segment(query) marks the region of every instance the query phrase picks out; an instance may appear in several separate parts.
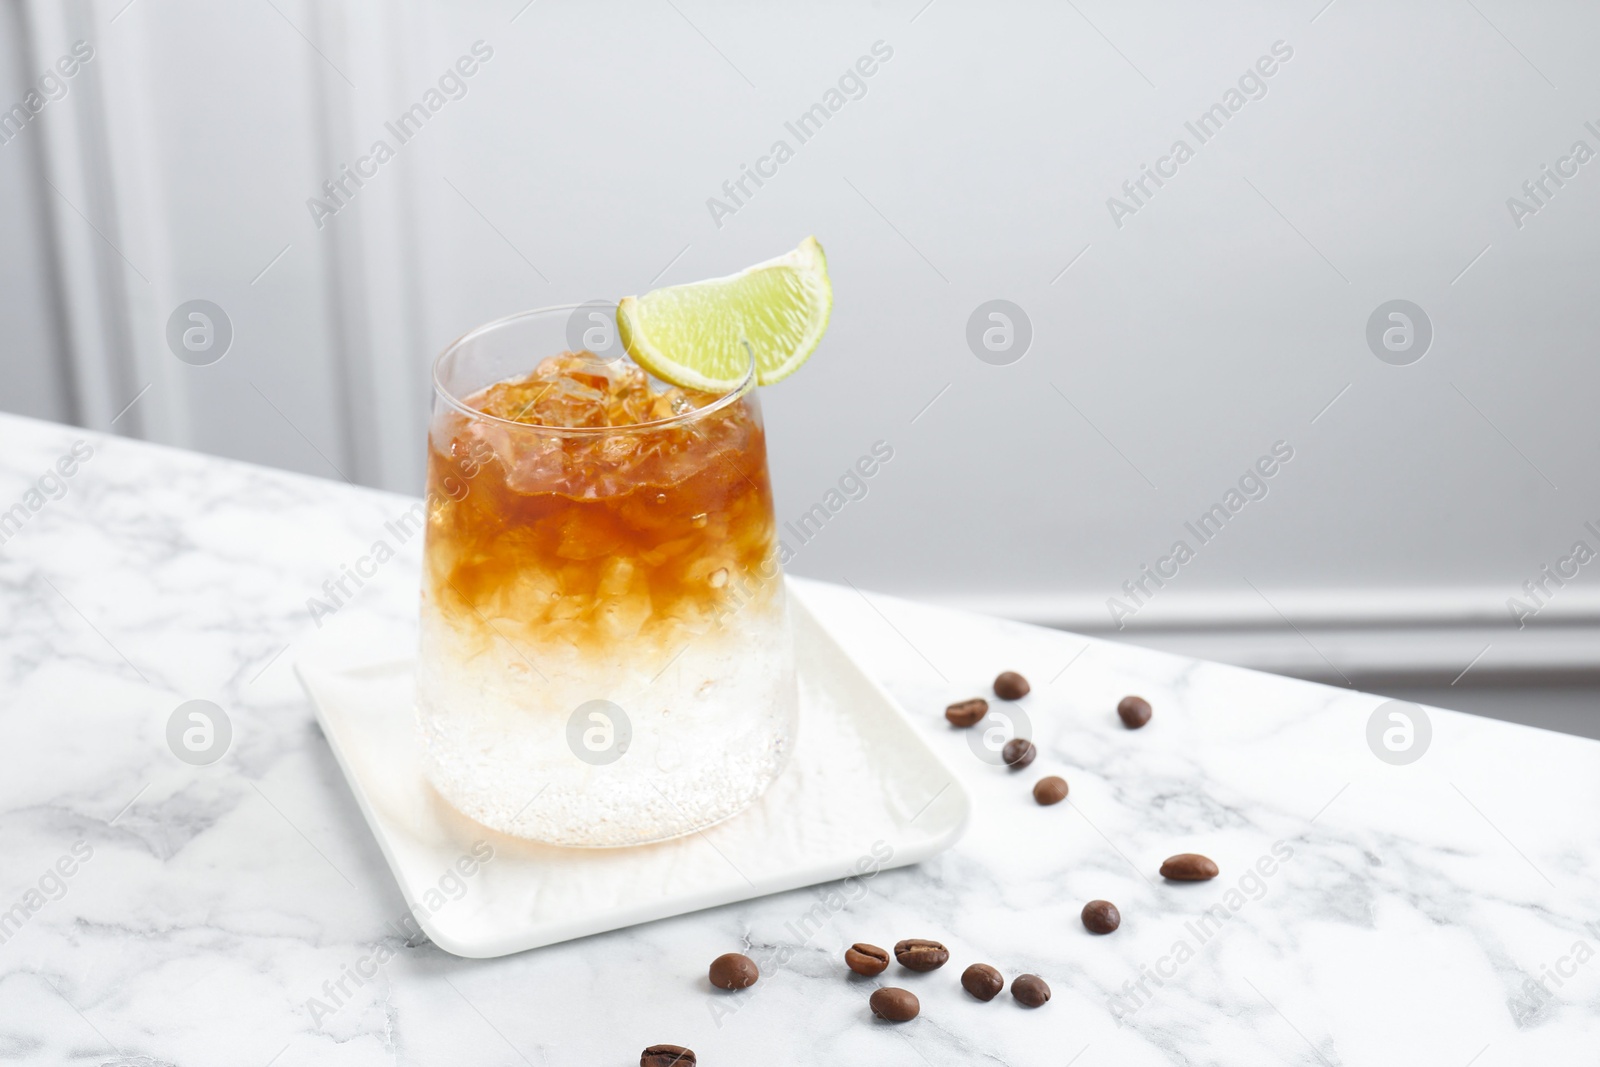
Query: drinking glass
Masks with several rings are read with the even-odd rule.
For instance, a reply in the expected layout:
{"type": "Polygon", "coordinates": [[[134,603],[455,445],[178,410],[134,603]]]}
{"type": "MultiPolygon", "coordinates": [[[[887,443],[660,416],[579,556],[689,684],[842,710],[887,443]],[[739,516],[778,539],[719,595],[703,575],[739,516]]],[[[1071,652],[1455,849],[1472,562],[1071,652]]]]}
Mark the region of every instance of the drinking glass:
{"type": "Polygon", "coordinates": [[[615,345],[614,309],[589,305],[525,311],[475,329],[450,345],[435,362],[417,688],[418,720],[427,776],[444,800],[476,821],[504,833],[558,845],[601,847],[655,842],[702,829],[744,809],[779,775],[793,746],[797,711],[796,682],[753,356],[740,383],[715,395],[674,388],[647,375],[615,345]]]}

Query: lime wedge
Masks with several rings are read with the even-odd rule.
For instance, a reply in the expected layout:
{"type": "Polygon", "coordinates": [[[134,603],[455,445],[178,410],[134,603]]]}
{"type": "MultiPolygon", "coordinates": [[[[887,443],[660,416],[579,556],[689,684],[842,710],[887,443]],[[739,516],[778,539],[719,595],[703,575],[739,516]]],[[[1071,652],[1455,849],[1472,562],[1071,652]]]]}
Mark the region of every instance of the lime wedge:
{"type": "Polygon", "coordinates": [[[794,250],[730,276],[654,290],[639,297],[625,297],[617,305],[619,339],[635,362],[657,377],[681,387],[720,392],[739,384],[748,368],[749,357],[742,342],[748,341],[756,360],[758,385],[770,385],[792,374],[812,354],[827,327],[833,303],[824,250],[814,237],[808,237],[794,250]]]}

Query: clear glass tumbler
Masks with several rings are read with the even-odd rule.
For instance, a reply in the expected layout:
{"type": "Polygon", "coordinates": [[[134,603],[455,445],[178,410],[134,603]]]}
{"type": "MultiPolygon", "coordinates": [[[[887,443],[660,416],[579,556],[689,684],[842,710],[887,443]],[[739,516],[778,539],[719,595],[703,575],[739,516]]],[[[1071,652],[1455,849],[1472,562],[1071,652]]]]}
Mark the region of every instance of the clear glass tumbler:
{"type": "Polygon", "coordinates": [[[588,306],[528,311],[482,326],[451,344],[435,362],[417,692],[419,724],[428,778],[447,802],[484,825],[512,835],[560,845],[597,847],[639,844],[691,833],[733,815],[757,798],[782,769],[793,745],[797,707],[793,659],[754,366],[736,387],[716,395],[668,387],[622,356],[585,350],[573,324],[612,323],[588,306]]]}

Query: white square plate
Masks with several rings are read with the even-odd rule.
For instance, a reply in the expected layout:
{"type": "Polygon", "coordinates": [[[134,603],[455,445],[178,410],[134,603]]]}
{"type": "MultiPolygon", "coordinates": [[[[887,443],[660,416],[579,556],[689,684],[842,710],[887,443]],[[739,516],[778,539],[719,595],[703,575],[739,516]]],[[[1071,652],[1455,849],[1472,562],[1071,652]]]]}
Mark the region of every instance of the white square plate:
{"type": "Polygon", "coordinates": [[[425,781],[417,749],[410,660],[380,662],[328,649],[295,665],[333,752],[418,922],[435,944],[456,955],[485,959],[609,930],[863,873],[863,862],[882,869],[913,864],[952,846],[963,831],[971,807],[968,793],[888,696],[823,629],[791,584],[789,602],[794,629],[801,714],[798,737],[790,765],[759,800],[739,815],[705,831],[660,844],[614,849],[571,849],[536,844],[496,833],[455,812],[425,781]],[[465,880],[449,876],[461,858],[484,853],[485,841],[494,854],[465,880]],[[457,901],[440,893],[444,888],[468,887],[457,901]]]}

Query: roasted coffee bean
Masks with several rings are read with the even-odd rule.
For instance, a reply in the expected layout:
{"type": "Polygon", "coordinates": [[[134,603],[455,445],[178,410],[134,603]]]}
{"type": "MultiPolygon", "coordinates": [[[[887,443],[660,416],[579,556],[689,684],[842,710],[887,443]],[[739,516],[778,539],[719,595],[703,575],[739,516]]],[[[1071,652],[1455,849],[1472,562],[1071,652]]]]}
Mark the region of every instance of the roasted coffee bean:
{"type": "Polygon", "coordinates": [[[1014,770],[1018,770],[1032,763],[1037,754],[1036,748],[1031,741],[1023,738],[1014,738],[1005,744],[1002,750],[1002,759],[1007,766],[1014,770]]]}
{"type": "Polygon", "coordinates": [[[974,997],[985,1002],[990,1001],[1004,989],[1005,983],[999,971],[987,964],[977,963],[968,967],[961,976],[961,983],[964,989],[974,997]]]}
{"type": "Polygon", "coordinates": [[[994,693],[1003,700],[1017,700],[1028,694],[1031,688],[1027,680],[1019,673],[1012,671],[1006,671],[997,676],[993,684],[994,693]]]}
{"type": "Polygon", "coordinates": [[[917,997],[909,991],[894,987],[883,987],[874,991],[869,998],[869,1005],[875,1017],[893,1022],[904,1022],[915,1018],[920,1010],[920,1004],[917,997]]]}
{"type": "Polygon", "coordinates": [[[709,968],[709,979],[712,985],[720,989],[729,990],[737,990],[746,988],[754,984],[760,975],[757,966],[748,956],[737,953],[728,953],[714,959],[709,968]]]}
{"type": "Polygon", "coordinates": [[[949,705],[944,715],[952,725],[959,727],[971,727],[981,720],[987,713],[989,705],[987,701],[981,698],[974,698],[949,705]]]}
{"type": "Polygon", "coordinates": [[[894,950],[896,958],[901,965],[910,970],[921,972],[932,971],[942,966],[948,961],[949,953],[945,946],[936,941],[923,939],[907,939],[897,943],[894,950]]]}
{"type": "Polygon", "coordinates": [[[1116,930],[1120,924],[1120,913],[1114,904],[1103,900],[1093,900],[1085,905],[1081,914],[1083,924],[1091,932],[1097,934],[1107,934],[1116,930]]]}
{"type": "Polygon", "coordinates": [[[1129,729],[1137,729],[1147,724],[1152,716],[1152,708],[1148,701],[1138,696],[1131,695],[1122,699],[1117,706],[1117,712],[1123,723],[1129,729]]]}
{"type": "Polygon", "coordinates": [[[1219,870],[1217,864],[1206,856],[1197,854],[1185,853],[1170,857],[1161,865],[1160,874],[1167,879],[1181,881],[1204,881],[1217,877],[1219,870]]]}
{"type": "Polygon", "coordinates": [[[1037,803],[1043,806],[1053,805],[1063,800],[1068,796],[1069,790],[1068,783],[1062,778],[1058,776],[1048,776],[1038,781],[1034,786],[1032,792],[1037,803]]]}
{"type": "Polygon", "coordinates": [[[695,1067],[698,1058],[692,1050],[671,1044],[657,1044],[646,1048],[641,1054],[639,1067],[695,1067]]]}
{"type": "Polygon", "coordinates": [[[1012,984],[1012,994],[1017,1001],[1027,1007],[1036,1008],[1049,1000],[1051,995],[1049,987],[1042,978],[1031,974],[1025,974],[1017,977],[1012,984]]]}
{"type": "Polygon", "coordinates": [[[868,977],[876,976],[887,968],[889,961],[889,953],[880,947],[864,943],[856,943],[846,950],[844,959],[852,972],[868,977]]]}

